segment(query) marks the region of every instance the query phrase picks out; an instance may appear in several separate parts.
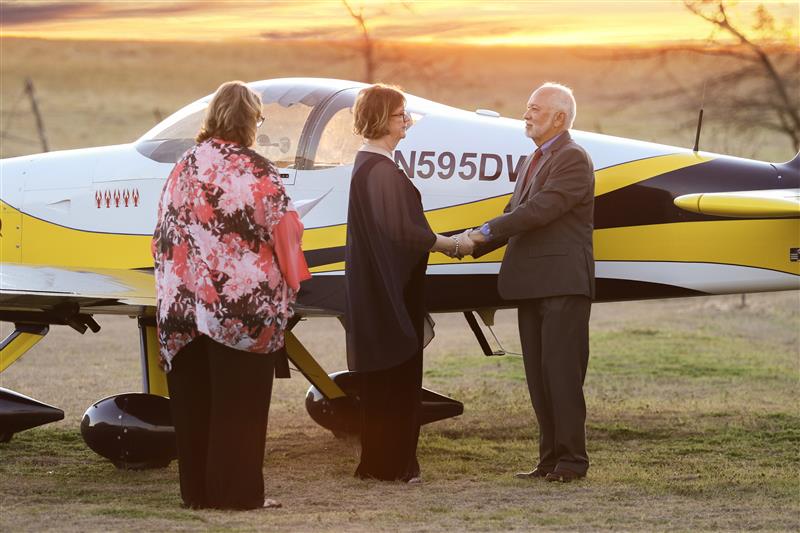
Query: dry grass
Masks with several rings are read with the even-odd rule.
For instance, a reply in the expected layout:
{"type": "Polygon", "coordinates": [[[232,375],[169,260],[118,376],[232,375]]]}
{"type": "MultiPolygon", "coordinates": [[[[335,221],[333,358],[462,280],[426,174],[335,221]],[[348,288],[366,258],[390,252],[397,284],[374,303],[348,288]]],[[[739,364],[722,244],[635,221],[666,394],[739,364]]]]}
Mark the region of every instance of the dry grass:
{"type": "MultiPolygon", "coordinates": [[[[136,322],[122,318],[106,318],[101,332],[87,339],[66,328],[55,328],[37,348],[2,375],[1,385],[65,408],[65,421],[18,435],[0,448],[0,530],[182,530],[213,529],[297,531],[586,530],[611,529],[634,530],[797,530],[800,526],[800,412],[796,401],[800,390],[800,294],[790,292],[747,296],[748,306],[740,309],[738,296],[595,305],[592,320],[592,355],[587,383],[589,453],[593,462],[588,480],[566,486],[513,480],[511,472],[533,466],[535,426],[519,357],[484,358],[460,316],[437,316],[437,336],[427,351],[425,385],[465,402],[465,415],[425,427],[419,446],[426,484],[415,487],[353,480],[357,448],[352,442],[337,440],[307,418],[302,400],[307,384],[301,377],[278,381],[274,390],[265,467],[268,494],[284,501],[284,510],[236,513],[180,510],[175,463],[165,470],[121,473],[86,448],[79,437],[78,422],[85,408],[104,395],[139,389],[136,322]]],[[[340,325],[333,320],[311,320],[298,325],[298,335],[329,371],[344,368],[344,348],[340,325]]],[[[496,332],[509,350],[518,351],[514,312],[500,312],[496,332]]]]}
{"type": "MultiPolygon", "coordinates": [[[[36,84],[51,150],[130,142],[156,124],[155,111],[165,116],[184,105],[215,90],[220,83],[232,79],[254,80],[293,76],[360,79],[362,67],[352,48],[333,45],[274,43],[149,43],[53,41],[0,38],[2,73],[0,81],[0,130],[7,135],[0,144],[2,158],[41,150],[27,99],[22,98],[23,79],[29,75],[36,84]]],[[[667,62],[655,59],[634,62],[618,60],[619,50],[413,46],[409,45],[379,56],[404,58],[381,64],[378,73],[380,80],[400,85],[410,93],[466,109],[489,108],[511,117],[520,116],[531,89],[544,81],[556,80],[574,87],[580,106],[575,128],[687,147],[693,145],[697,110],[700,100],[683,103],[672,100],[653,102],[651,95],[672,88],[689,86],[721,67],[718,58],[678,56],[667,62]]],[[[795,155],[788,141],[779,135],[734,127],[710,100],[706,104],[702,146],[705,150],[781,162],[795,155]]]]}

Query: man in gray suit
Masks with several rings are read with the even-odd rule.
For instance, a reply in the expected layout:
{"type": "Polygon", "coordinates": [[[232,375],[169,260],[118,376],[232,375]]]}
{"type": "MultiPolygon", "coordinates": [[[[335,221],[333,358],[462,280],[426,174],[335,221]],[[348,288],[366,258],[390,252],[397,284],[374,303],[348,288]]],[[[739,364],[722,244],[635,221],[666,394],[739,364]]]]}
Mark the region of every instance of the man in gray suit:
{"type": "Polygon", "coordinates": [[[503,214],[467,234],[474,242],[473,256],[478,257],[507,243],[498,281],[499,294],[506,300],[518,300],[518,321],[528,387],[540,429],[539,462],[533,471],[515,474],[521,478],[544,478],[549,481],[567,482],[585,476],[589,465],[585,441],[586,410],[583,389],[589,354],[589,323],[591,300],[594,295],[594,265],[592,240],[594,195],[594,177],[592,161],[584,149],[573,141],[567,130],[572,126],[576,111],[575,101],[570,88],[548,82],[535,90],[530,98],[524,115],[526,135],[539,147],[525,160],[519,172],[514,192],[503,214]]]}

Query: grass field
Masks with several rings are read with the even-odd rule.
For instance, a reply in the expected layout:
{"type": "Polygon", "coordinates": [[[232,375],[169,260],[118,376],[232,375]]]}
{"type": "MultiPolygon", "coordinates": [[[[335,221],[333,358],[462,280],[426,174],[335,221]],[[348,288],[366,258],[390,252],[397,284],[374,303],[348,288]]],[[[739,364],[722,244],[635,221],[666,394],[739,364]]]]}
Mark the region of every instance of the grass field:
{"type": "MultiPolygon", "coordinates": [[[[222,82],[232,79],[253,80],[294,76],[360,79],[364,69],[354,48],[341,45],[270,42],[244,43],[151,43],[58,41],[0,38],[1,75],[0,84],[0,158],[41,151],[29,102],[23,95],[24,78],[29,77],[34,81],[51,150],[131,142],[150,129],[158,120],[190,102],[213,92],[222,82]]],[[[655,102],[653,95],[668,89],[692,87],[707,76],[731,67],[717,58],[688,55],[633,61],[620,60],[621,49],[452,47],[413,45],[400,46],[379,46],[378,80],[398,84],[412,94],[466,109],[491,108],[505,116],[520,117],[531,90],[544,81],[559,81],[573,87],[579,104],[575,128],[685,147],[693,146],[701,93],[655,102]]],[[[717,105],[745,95],[724,94],[707,99],[701,148],[714,152],[773,161],[785,161],[796,155],[789,142],[777,133],[733,125],[717,105]]]]}
{"type": "MultiPolygon", "coordinates": [[[[425,483],[420,486],[359,481],[352,478],[358,452],[356,443],[337,439],[313,423],[304,411],[303,398],[307,383],[300,377],[275,382],[265,466],[267,494],[284,502],[284,509],[238,513],[180,509],[176,464],[164,470],[140,472],[120,471],[85,447],[78,432],[80,416],[89,405],[104,396],[140,388],[136,322],[125,318],[104,319],[101,333],[84,337],[59,326],[32,352],[2,374],[1,385],[65,408],[67,418],[62,422],[16,435],[10,443],[0,445],[0,531],[198,530],[340,531],[583,530],[798,530],[800,526],[800,293],[748,294],[745,308],[737,296],[594,305],[592,321],[592,351],[586,385],[588,443],[592,466],[587,480],[567,485],[515,480],[512,472],[534,466],[536,429],[519,357],[484,358],[461,317],[437,315],[437,337],[426,352],[425,386],[464,401],[465,415],[424,427],[419,452],[425,483]]],[[[298,325],[298,334],[329,372],[345,367],[341,327],[333,320],[311,320],[298,325]]],[[[509,351],[519,351],[513,311],[498,314],[498,336],[509,351]]]]}

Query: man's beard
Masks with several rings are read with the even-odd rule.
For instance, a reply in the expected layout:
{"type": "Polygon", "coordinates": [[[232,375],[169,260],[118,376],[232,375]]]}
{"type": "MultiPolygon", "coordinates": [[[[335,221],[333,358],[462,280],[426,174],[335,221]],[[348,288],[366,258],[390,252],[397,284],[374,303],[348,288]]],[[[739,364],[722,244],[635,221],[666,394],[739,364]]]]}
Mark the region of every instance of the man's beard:
{"type": "Polygon", "coordinates": [[[524,129],[525,135],[527,137],[533,139],[534,137],[534,133],[533,128],[532,126],[528,126],[526,125],[524,129]]]}

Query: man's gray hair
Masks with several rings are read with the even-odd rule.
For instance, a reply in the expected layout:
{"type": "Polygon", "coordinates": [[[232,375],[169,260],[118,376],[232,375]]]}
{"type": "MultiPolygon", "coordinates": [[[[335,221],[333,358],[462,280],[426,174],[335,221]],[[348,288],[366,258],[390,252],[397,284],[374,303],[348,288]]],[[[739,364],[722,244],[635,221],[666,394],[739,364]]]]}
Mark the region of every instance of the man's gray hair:
{"type": "Polygon", "coordinates": [[[565,113],[565,122],[567,129],[571,129],[573,125],[576,115],[576,102],[572,90],[568,87],[558,83],[548,82],[541,85],[538,89],[554,89],[553,96],[553,102],[556,109],[565,113]]]}

